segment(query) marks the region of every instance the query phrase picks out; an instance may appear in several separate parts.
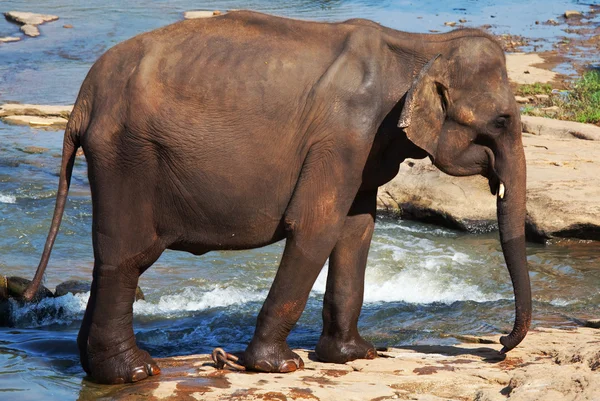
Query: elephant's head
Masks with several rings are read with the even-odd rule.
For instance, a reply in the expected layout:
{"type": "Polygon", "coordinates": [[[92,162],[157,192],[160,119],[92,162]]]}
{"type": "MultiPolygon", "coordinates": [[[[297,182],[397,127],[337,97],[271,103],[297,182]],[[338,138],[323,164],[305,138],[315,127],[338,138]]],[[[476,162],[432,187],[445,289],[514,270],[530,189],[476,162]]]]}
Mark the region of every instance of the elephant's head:
{"type": "Polygon", "coordinates": [[[514,287],[516,310],[515,324],[511,333],[501,338],[505,353],[521,342],[528,331],[531,319],[531,293],[525,252],[526,180],[526,167],[521,135],[521,125],[519,111],[509,85],[503,50],[491,39],[486,37],[464,38],[462,44],[432,58],[422,69],[408,91],[398,125],[412,142],[427,152],[435,165],[445,173],[458,176],[480,174],[488,178],[491,191],[497,198],[497,212],[502,248],[514,287]]]}

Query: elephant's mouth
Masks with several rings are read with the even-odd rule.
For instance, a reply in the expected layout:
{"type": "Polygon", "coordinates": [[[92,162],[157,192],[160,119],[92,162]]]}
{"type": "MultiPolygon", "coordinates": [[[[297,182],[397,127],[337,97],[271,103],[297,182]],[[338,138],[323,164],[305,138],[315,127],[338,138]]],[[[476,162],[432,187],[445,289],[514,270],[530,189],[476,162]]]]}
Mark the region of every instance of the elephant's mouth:
{"type": "Polygon", "coordinates": [[[484,175],[488,180],[490,191],[492,195],[498,195],[503,200],[505,192],[505,187],[496,170],[495,162],[495,158],[492,150],[486,147],[485,150],[488,157],[486,171],[484,175]]]}

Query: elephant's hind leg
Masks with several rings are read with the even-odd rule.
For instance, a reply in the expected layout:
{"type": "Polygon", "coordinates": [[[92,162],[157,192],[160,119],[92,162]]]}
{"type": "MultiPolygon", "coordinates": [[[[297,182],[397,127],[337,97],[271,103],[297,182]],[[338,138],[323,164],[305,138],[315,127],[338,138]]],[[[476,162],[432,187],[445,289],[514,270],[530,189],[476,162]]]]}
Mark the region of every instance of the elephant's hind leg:
{"type": "Polygon", "coordinates": [[[159,257],[164,248],[158,241],[143,251],[126,258],[119,258],[119,249],[114,240],[97,233],[98,250],[94,268],[92,290],[78,339],[82,365],[86,371],[96,382],[111,384],[134,382],[160,373],[160,369],[147,352],[139,349],[136,343],[133,328],[133,304],[139,275],[159,257]],[[113,257],[107,259],[101,255],[110,252],[113,257]]]}
{"type": "Polygon", "coordinates": [[[160,370],[149,354],[137,347],[133,329],[133,304],[139,276],[157,260],[168,244],[157,235],[150,199],[140,180],[135,180],[136,174],[111,174],[106,168],[102,174],[96,176],[92,184],[92,196],[94,204],[93,226],[92,230],[95,260],[91,293],[78,338],[82,366],[96,382],[113,384],[139,381],[150,375],[158,374],[160,370]]]}
{"type": "Polygon", "coordinates": [[[374,228],[376,201],[376,191],[371,191],[358,194],[347,217],[342,233],[329,258],[329,269],[323,307],[323,332],[316,348],[317,357],[324,362],[344,363],[356,359],[372,359],[376,357],[376,351],[373,345],[362,338],[358,331],[357,324],[363,301],[365,268],[370,244],[374,228]]]}

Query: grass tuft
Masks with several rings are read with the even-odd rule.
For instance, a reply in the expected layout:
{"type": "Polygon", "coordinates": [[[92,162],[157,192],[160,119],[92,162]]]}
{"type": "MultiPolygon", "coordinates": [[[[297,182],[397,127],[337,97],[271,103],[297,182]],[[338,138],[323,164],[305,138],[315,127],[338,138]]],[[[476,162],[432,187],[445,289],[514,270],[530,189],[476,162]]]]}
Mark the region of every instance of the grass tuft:
{"type": "Polygon", "coordinates": [[[517,93],[523,96],[532,96],[538,94],[546,94],[550,95],[549,99],[540,103],[535,105],[543,107],[558,106],[559,111],[548,114],[544,113],[540,108],[529,105],[525,106],[522,110],[523,114],[536,115],[543,115],[563,120],[576,121],[584,123],[600,124],[600,71],[595,70],[587,72],[581,77],[569,85],[566,94],[553,94],[550,84],[542,84],[538,83],[530,85],[522,85],[517,89],[517,93]]]}

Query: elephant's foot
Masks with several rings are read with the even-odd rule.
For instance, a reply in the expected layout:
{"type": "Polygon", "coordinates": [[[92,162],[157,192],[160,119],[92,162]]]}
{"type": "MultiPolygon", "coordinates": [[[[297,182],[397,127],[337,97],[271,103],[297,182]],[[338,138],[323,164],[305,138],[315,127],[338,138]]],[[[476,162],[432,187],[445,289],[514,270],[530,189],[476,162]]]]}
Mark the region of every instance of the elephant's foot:
{"type": "Polygon", "coordinates": [[[317,345],[315,350],[317,358],[321,361],[341,364],[350,361],[358,359],[374,359],[378,356],[375,347],[370,343],[359,336],[344,340],[331,336],[326,336],[322,335],[317,345]]]}
{"type": "Polygon", "coordinates": [[[272,373],[288,373],[304,368],[304,363],[300,356],[290,350],[286,343],[280,344],[271,343],[267,344],[262,344],[252,341],[244,353],[242,361],[247,370],[254,371],[272,373]]]}
{"type": "MultiPolygon", "coordinates": [[[[90,353],[87,362],[88,372],[96,382],[103,384],[117,384],[130,383],[140,381],[150,376],[154,376],[160,374],[160,369],[149,354],[145,351],[139,349],[134,343],[134,346],[118,354],[107,357],[105,353],[90,353]]],[[[82,366],[86,367],[86,365],[82,360],[82,366]]],[[[114,348],[108,348],[110,352],[114,348]]]]}

